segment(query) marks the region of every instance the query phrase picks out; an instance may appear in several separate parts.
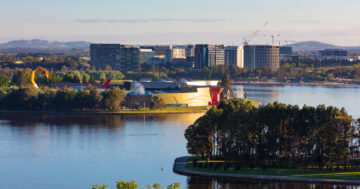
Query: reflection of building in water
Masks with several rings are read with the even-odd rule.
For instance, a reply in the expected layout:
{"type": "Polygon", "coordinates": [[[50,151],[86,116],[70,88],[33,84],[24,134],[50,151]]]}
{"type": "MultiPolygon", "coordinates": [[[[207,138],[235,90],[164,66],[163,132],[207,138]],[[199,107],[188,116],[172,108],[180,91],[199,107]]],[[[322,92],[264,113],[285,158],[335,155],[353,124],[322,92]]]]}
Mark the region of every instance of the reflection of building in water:
{"type": "Polygon", "coordinates": [[[237,85],[233,87],[235,97],[240,98],[244,98],[245,93],[246,93],[247,98],[253,100],[258,101],[265,105],[272,102],[279,101],[280,91],[279,93],[278,87],[266,86],[261,86],[255,85],[257,86],[251,85],[237,85]]]}
{"type": "Polygon", "coordinates": [[[204,113],[186,113],[182,114],[163,114],[165,115],[157,114],[145,116],[147,120],[155,121],[170,122],[168,123],[173,122],[180,123],[186,127],[187,127],[192,124],[200,117],[204,115],[204,113]]]}

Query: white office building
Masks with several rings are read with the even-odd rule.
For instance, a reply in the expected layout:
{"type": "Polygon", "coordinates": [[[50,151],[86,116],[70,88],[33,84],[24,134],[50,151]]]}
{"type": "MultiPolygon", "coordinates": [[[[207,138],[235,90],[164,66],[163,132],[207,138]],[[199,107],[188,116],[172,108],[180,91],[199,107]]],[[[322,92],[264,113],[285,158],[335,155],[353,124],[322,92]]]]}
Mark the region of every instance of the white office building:
{"type": "Polygon", "coordinates": [[[237,67],[242,68],[244,67],[244,58],[243,47],[241,46],[229,46],[225,47],[225,64],[229,66],[232,65],[237,65],[237,67]]]}

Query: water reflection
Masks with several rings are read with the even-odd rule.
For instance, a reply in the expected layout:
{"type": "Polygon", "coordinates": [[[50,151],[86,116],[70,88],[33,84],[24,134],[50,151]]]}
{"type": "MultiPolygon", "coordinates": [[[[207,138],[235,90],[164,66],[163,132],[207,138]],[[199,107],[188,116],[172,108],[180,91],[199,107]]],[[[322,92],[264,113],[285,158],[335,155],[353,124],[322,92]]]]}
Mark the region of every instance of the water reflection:
{"type": "Polygon", "coordinates": [[[279,89],[276,87],[268,87],[252,86],[248,86],[238,85],[233,87],[235,97],[240,98],[244,98],[246,93],[247,98],[253,100],[262,102],[264,104],[271,102],[279,101],[280,93],[279,89]]]}
{"type": "Polygon", "coordinates": [[[1,113],[0,118],[0,182],[4,188],[42,188],[46,189],[53,188],[89,188],[93,184],[107,184],[112,187],[118,179],[135,180],[141,186],[158,182],[164,185],[180,181],[186,188],[186,177],[174,174],[172,168],[174,158],[187,154],[184,136],[184,130],[204,113],[196,114],[146,115],[77,115],[55,114],[9,114],[1,113]]]}
{"type": "Polygon", "coordinates": [[[246,93],[248,98],[254,100],[259,101],[263,104],[271,103],[277,101],[283,103],[297,105],[301,107],[305,104],[307,105],[316,106],[321,104],[325,104],[327,106],[334,106],[340,108],[344,107],[350,115],[356,118],[360,117],[360,104],[358,100],[360,93],[360,87],[352,87],[332,88],[321,86],[260,86],[242,85],[233,86],[233,88],[236,96],[241,97],[246,93]]]}
{"type": "MultiPolygon", "coordinates": [[[[176,182],[182,182],[182,188],[218,189],[237,188],[264,188],[268,189],[293,188],[360,188],[356,186],[340,186],[312,184],[272,183],[254,183],[242,181],[219,180],[180,176],[172,172],[172,168],[174,159],[181,156],[187,155],[186,142],[184,135],[185,129],[203,114],[139,115],[83,115],[61,114],[8,114],[0,113],[0,178],[1,188],[18,188],[37,189],[42,188],[47,189],[60,188],[91,188],[91,184],[107,184],[113,187],[117,179],[136,180],[141,189],[147,184],[158,182],[164,185],[176,182]]],[[[338,89],[319,87],[304,87],[282,86],[278,87],[256,86],[235,86],[235,94],[241,97],[246,91],[248,98],[260,101],[264,104],[275,101],[293,104],[303,104],[316,105],[320,104],[333,105],[340,107],[344,106],[349,113],[355,117],[360,117],[360,104],[358,100],[360,93],[360,88],[338,89]]]]}

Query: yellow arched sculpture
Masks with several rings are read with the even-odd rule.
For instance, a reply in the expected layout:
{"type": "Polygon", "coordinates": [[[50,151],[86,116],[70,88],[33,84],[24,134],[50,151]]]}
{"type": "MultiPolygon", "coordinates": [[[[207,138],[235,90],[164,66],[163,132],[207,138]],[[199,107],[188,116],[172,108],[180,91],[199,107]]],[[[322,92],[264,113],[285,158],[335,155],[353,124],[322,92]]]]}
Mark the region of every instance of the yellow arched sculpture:
{"type": "Polygon", "coordinates": [[[38,67],[34,70],[32,71],[31,78],[31,82],[34,86],[34,87],[38,88],[38,86],[35,81],[35,75],[36,71],[38,71],[40,69],[44,71],[47,78],[48,80],[49,78],[49,74],[48,70],[45,69],[45,68],[38,66],[40,67],[38,67]]]}

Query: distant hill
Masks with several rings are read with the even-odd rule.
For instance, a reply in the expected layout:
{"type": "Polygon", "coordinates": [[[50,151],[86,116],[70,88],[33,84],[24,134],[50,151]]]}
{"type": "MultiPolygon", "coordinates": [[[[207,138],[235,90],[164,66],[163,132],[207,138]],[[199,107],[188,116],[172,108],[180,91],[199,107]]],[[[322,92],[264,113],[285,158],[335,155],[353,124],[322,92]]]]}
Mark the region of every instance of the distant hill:
{"type": "Polygon", "coordinates": [[[75,49],[80,50],[89,50],[90,44],[89,42],[82,41],[64,42],[60,42],[56,41],[52,42],[45,40],[35,39],[31,39],[33,40],[16,40],[5,43],[0,44],[0,50],[3,51],[56,51],[63,51],[75,49]]]}
{"type": "Polygon", "coordinates": [[[360,46],[338,46],[326,43],[324,43],[316,41],[307,41],[303,42],[300,42],[289,45],[287,45],[293,47],[293,51],[301,52],[305,52],[316,51],[327,49],[335,49],[333,48],[341,49],[345,49],[351,52],[360,52],[360,46]]]}
{"type": "Polygon", "coordinates": [[[289,45],[293,47],[293,51],[316,51],[331,48],[337,48],[337,46],[325,43],[323,43],[315,41],[306,41],[304,42],[299,42],[291,45],[289,45]]]}

